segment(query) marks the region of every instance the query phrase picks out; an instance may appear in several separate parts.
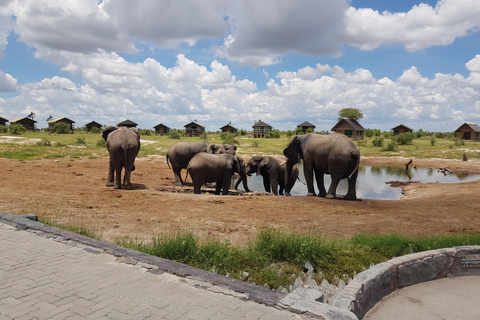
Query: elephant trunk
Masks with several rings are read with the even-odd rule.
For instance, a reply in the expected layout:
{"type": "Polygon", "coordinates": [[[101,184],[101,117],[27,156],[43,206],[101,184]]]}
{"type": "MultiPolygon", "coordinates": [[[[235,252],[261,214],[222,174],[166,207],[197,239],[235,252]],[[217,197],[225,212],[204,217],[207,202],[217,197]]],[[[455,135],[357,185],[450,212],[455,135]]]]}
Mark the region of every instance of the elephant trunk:
{"type": "Polygon", "coordinates": [[[291,196],[290,190],[291,190],[293,186],[290,185],[290,183],[293,167],[296,164],[291,161],[287,160],[286,164],[285,177],[285,195],[287,196],[291,196]]]}

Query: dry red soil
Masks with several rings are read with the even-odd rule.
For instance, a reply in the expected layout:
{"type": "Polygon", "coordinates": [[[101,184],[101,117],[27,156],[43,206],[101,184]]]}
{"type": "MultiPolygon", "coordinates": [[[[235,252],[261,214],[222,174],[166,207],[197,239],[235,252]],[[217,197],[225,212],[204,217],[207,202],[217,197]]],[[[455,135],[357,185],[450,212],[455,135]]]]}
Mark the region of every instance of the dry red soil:
{"type": "MultiPolygon", "coordinates": [[[[191,231],[202,239],[213,238],[230,241],[235,244],[244,244],[255,236],[260,229],[267,227],[285,228],[292,230],[317,232],[329,237],[349,237],[360,232],[381,233],[395,232],[410,235],[449,234],[463,232],[480,232],[480,181],[455,184],[415,183],[402,186],[405,196],[400,200],[366,200],[350,201],[301,196],[289,197],[258,194],[218,196],[207,194],[197,195],[182,191],[174,186],[174,178],[163,157],[138,157],[132,177],[133,190],[116,190],[105,186],[109,159],[47,159],[31,161],[22,161],[0,158],[0,212],[16,214],[32,214],[51,219],[59,223],[84,226],[96,231],[106,241],[113,242],[116,238],[125,236],[142,239],[151,239],[153,235],[182,231],[191,231]]],[[[414,159],[412,166],[437,168],[448,167],[453,171],[460,171],[480,173],[480,161],[471,160],[465,161],[433,159],[427,160],[414,159]]],[[[362,164],[392,164],[405,165],[409,159],[401,158],[372,158],[362,157],[362,164]]]]}

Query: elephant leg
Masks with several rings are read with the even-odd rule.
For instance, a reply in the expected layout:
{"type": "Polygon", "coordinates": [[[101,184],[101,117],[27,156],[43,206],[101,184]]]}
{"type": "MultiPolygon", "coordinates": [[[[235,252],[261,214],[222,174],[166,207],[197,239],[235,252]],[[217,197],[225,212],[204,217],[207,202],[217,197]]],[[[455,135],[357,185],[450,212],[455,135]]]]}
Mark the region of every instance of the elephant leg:
{"type": "Polygon", "coordinates": [[[332,175],[331,178],[331,182],[328,193],[326,196],[326,198],[330,199],[334,199],[336,196],[336,190],[339,183],[341,179],[341,176],[332,175]]]}
{"type": "Polygon", "coordinates": [[[194,194],[201,194],[201,188],[203,184],[204,183],[200,182],[196,179],[194,181],[193,177],[192,177],[194,188],[194,194]]]}
{"type": "Polygon", "coordinates": [[[279,190],[278,194],[283,196],[284,194],[285,185],[282,183],[281,185],[279,182],[279,190]]]}
{"type": "Polygon", "coordinates": [[[304,167],[304,173],[307,186],[307,196],[316,196],[316,195],[313,184],[313,169],[311,164],[307,162],[305,162],[304,167]]]}
{"type": "Polygon", "coordinates": [[[223,186],[224,188],[224,184],[223,180],[221,180],[216,182],[215,195],[220,195],[220,194],[222,191],[223,186]]]}
{"type": "Polygon", "coordinates": [[[114,176],[115,170],[113,165],[111,161],[109,163],[109,170],[108,179],[106,185],[108,187],[113,187],[114,185],[114,176]]]}
{"type": "Polygon", "coordinates": [[[131,178],[131,171],[126,169],[125,168],[124,179],[124,185],[126,190],[131,190],[132,188],[130,180],[131,178]]]}
{"type": "Polygon", "coordinates": [[[232,178],[232,177],[230,174],[229,176],[224,178],[223,182],[223,186],[222,195],[227,195],[231,184],[232,178]]]}
{"type": "Polygon", "coordinates": [[[349,200],[355,200],[357,199],[356,194],[356,182],[358,173],[356,173],[349,179],[348,180],[348,191],[344,198],[344,199],[349,200]]]}
{"type": "Polygon", "coordinates": [[[116,177],[115,178],[114,189],[121,189],[121,185],[122,179],[121,181],[122,175],[122,168],[124,168],[120,165],[115,169],[115,173],[116,177]]]}
{"type": "MultiPolygon", "coordinates": [[[[274,179],[271,179],[271,185],[272,191],[274,195],[278,195],[278,181],[274,179]]],[[[281,194],[283,195],[283,187],[282,190],[281,194]]]]}
{"type": "Polygon", "coordinates": [[[267,175],[262,175],[263,179],[263,183],[265,191],[269,193],[273,191],[271,191],[270,181],[270,177],[267,175]]]}
{"type": "Polygon", "coordinates": [[[173,170],[175,178],[175,185],[180,186],[184,185],[183,184],[183,181],[181,177],[181,168],[174,168],[173,170]]]}
{"type": "Polygon", "coordinates": [[[321,197],[325,197],[327,194],[324,183],[324,174],[318,170],[315,170],[315,177],[317,182],[317,186],[319,191],[318,196],[321,197]]]}

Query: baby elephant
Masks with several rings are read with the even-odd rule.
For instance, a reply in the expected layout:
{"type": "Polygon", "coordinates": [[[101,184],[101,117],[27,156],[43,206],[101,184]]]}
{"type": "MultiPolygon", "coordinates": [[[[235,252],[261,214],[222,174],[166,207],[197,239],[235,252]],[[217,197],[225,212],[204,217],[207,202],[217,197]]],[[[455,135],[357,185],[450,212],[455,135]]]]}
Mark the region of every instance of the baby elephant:
{"type": "Polygon", "coordinates": [[[110,155],[109,160],[109,172],[107,186],[114,186],[115,189],[121,189],[121,173],[123,168],[125,168],[124,179],[123,183],[126,189],[131,189],[131,184],[130,180],[131,172],[135,170],[134,161],[140,149],[140,137],[137,128],[132,128],[109,126],[103,132],[103,137],[106,141],[107,149],[110,155]]]}
{"type": "MultiPolygon", "coordinates": [[[[256,172],[256,176],[261,175],[263,178],[263,184],[266,192],[271,192],[275,195],[279,194],[284,195],[284,191],[289,194],[297,180],[299,172],[296,166],[293,167],[289,182],[285,183],[286,160],[280,160],[271,156],[252,156],[246,165],[246,175],[251,175],[251,173],[256,172]]],[[[235,186],[236,189],[240,181],[239,179],[235,186]]]]}
{"type": "MultiPolygon", "coordinates": [[[[216,187],[215,194],[219,195],[221,190],[223,195],[227,195],[231,183],[233,174],[236,172],[246,181],[245,166],[242,158],[228,154],[220,154],[198,153],[190,161],[187,167],[187,177],[189,173],[193,182],[195,194],[200,194],[202,185],[208,182],[216,182],[216,187]]],[[[244,183],[244,187],[248,190],[246,183],[244,183]]]]}

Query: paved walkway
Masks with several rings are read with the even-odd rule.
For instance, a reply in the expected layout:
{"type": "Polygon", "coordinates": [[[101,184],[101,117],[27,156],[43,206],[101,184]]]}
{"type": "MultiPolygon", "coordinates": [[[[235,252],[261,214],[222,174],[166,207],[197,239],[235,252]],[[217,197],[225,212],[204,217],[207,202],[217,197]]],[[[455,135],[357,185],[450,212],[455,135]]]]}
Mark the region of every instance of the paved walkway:
{"type": "Polygon", "coordinates": [[[0,222],[0,319],[162,319],[273,319],[308,319],[308,316],[293,313],[248,300],[246,295],[211,283],[176,276],[168,273],[152,272],[148,266],[131,265],[120,261],[113,255],[73,242],[40,236],[37,231],[18,231],[12,226],[0,222]]]}
{"type": "Polygon", "coordinates": [[[478,302],[480,301],[480,276],[466,276],[464,277],[450,277],[422,283],[396,290],[391,294],[385,297],[370,310],[364,318],[366,320],[382,320],[387,319],[404,320],[443,320],[447,319],[456,320],[476,320],[480,319],[480,307],[478,302]]]}

